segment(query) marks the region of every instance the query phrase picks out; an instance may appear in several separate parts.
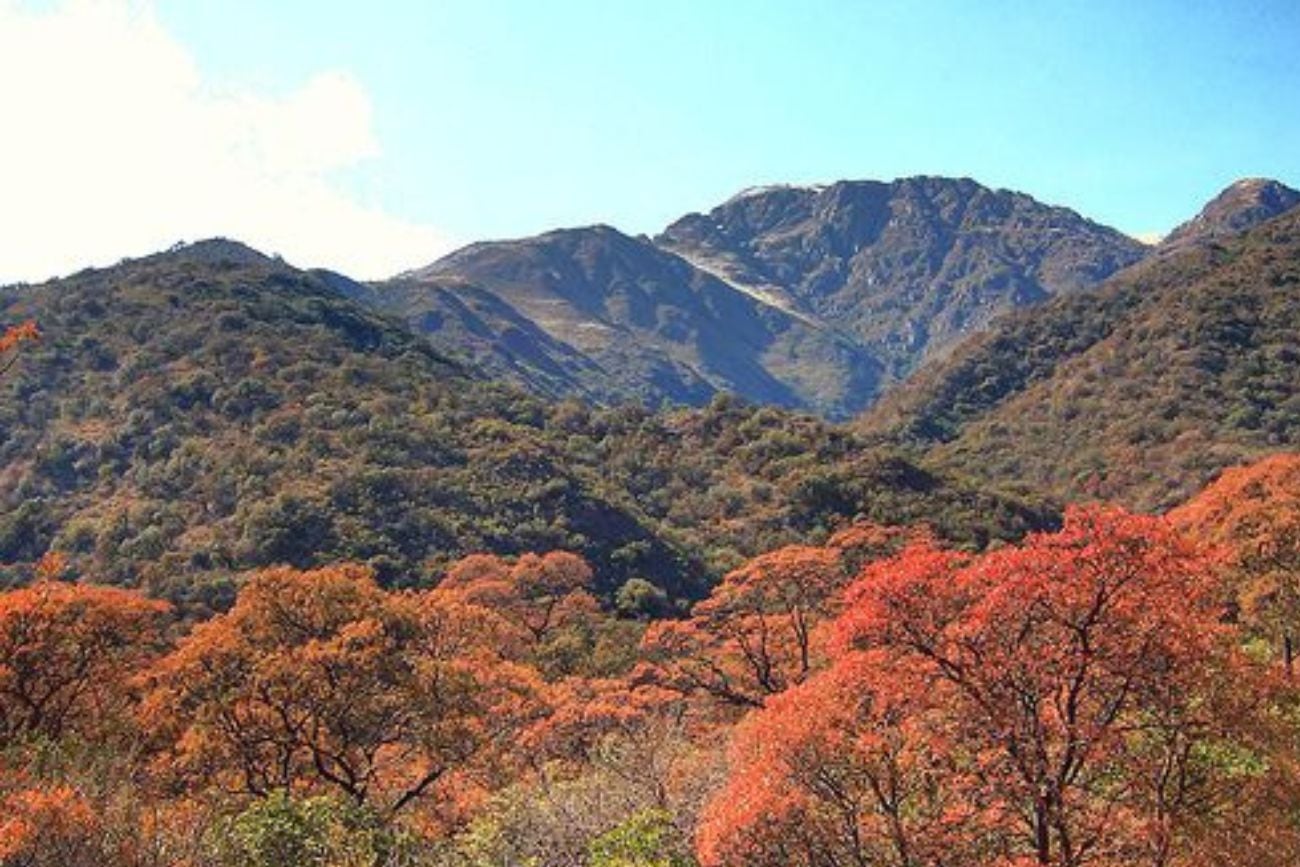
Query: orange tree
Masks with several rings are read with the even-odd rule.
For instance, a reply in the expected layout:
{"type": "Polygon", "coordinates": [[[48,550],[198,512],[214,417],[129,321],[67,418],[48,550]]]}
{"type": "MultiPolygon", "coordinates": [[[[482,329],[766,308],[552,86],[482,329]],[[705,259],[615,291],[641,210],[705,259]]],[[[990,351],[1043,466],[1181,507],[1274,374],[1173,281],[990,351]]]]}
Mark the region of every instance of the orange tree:
{"type": "Polygon", "coordinates": [[[593,578],[592,570],[581,557],[567,552],[550,552],[542,555],[527,553],[512,562],[494,555],[482,554],[466,557],[452,565],[440,586],[463,593],[469,601],[488,607],[522,630],[533,643],[541,645],[556,632],[599,610],[598,603],[590,591],[593,578]]]}
{"type": "Polygon", "coordinates": [[[1300,454],[1276,454],[1245,467],[1229,469],[1200,494],[1170,515],[1171,520],[1202,539],[1223,546],[1234,576],[1233,594],[1246,627],[1275,641],[1287,672],[1292,671],[1297,650],[1297,632],[1300,628],[1300,454]]]}
{"type": "Polygon", "coordinates": [[[37,581],[29,587],[0,593],[0,741],[34,734],[54,739],[74,730],[83,735],[93,734],[107,722],[122,719],[129,702],[130,681],[137,669],[161,649],[161,622],[168,606],[130,591],[108,587],[67,583],[57,580],[63,561],[51,554],[39,563],[37,581]]]}
{"type": "Polygon", "coordinates": [[[792,545],[758,557],[725,576],[708,598],[695,605],[689,619],[654,623],[644,636],[643,651],[659,668],[664,685],[683,691],[704,693],[736,707],[761,707],[767,698],[805,680],[817,664],[816,628],[838,611],[840,593],[851,578],[850,567],[875,559],[897,548],[903,541],[925,535],[914,531],[861,524],[836,534],[825,547],[792,545]]]}
{"type": "Polygon", "coordinates": [[[169,757],[183,778],[257,796],[284,790],[332,790],[390,817],[437,789],[440,784],[504,747],[519,724],[533,713],[538,683],[533,672],[504,658],[499,647],[509,645],[509,626],[493,613],[446,591],[389,594],[378,587],[367,569],[345,566],[302,572],[280,567],[257,573],[243,587],[232,610],[197,627],[157,668],[147,710],[175,740],[169,757]]]}
{"type": "Polygon", "coordinates": [[[1022,545],[974,557],[921,546],[868,568],[846,595],[829,670],[771,703],[741,728],[731,780],[714,801],[700,832],[700,854],[706,864],[919,864],[1166,865],[1188,863],[1192,828],[1203,827],[1237,798],[1247,799],[1274,770],[1256,754],[1255,726],[1271,686],[1263,673],[1243,659],[1222,619],[1213,576],[1215,564],[1158,520],[1094,508],[1070,511],[1060,533],[1032,536],[1022,545]]]}
{"type": "Polygon", "coordinates": [[[0,332],[0,374],[6,372],[15,362],[17,358],[17,348],[24,342],[39,339],[39,332],[35,323],[30,321],[10,327],[0,332]]]}
{"type": "Polygon", "coordinates": [[[734,732],[730,753],[731,772],[724,787],[706,807],[697,838],[699,859],[705,865],[874,865],[904,867],[923,864],[972,863],[976,851],[963,840],[970,816],[958,796],[943,783],[954,767],[946,757],[947,744],[932,735],[924,702],[918,699],[920,684],[906,682],[905,671],[895,677],[877,654],[853,654],[801,685],[771,698],[765,708],[744,718],[734,732]]]}
{"type": "Polygon", "coordinates": [[[597,665],[600,627],[609,623],[591,590],[593,571],[581,557],[564,551],[541,554],[528,553],[512,560],[488,554],[474,554],[452,564],[439,586],[444,592],[457,594],[470,603],[490,609],[512,626],[518,638],[518,657],[534,666],[552,681],[597,665]]]}

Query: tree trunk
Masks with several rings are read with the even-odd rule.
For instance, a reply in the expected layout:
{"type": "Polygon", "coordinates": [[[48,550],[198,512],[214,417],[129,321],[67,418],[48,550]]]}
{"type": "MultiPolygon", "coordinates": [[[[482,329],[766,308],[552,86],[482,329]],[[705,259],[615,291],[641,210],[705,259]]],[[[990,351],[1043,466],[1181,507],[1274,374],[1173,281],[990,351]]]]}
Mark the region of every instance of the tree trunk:
{"type": "Polygon", "coordinates": [[[1034,809],[1034,826],[1037,863],[1041,865],[1050,865],[1050,837],[1049,814],[1047,798],[1041,794],[1036,799],[1034,809]]]}

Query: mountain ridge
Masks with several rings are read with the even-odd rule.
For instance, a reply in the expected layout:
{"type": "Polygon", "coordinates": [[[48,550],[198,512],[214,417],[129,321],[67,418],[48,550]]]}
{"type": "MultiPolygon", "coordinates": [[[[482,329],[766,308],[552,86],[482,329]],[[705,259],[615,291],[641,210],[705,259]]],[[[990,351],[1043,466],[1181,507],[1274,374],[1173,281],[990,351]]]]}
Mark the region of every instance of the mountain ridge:
{"type": "Polygon", "coordinates": [[[830,419],[851,419],[930,356],[943,353],[1007,309],[1039,302],[1055,294],[1083,290],[1147,254],[1143,244],[1058,206],[1043,205],[1025,194],[989,189],[970,179],[918,178],[809,185],[772,185],[742,190],[708,213],[686,214],[653,238],[628,236],[607,225],[554,230],[529,238],[475,243],[372,287],[368,298],[406,320],[444,350],[466,341],[478,362],[542,393],[609,401],[699,405],[724,390],[757,402],[816,412],[830,419]],[[656,316],[639,315],[633,299],[638,287],[656,297],[656,316]]]}

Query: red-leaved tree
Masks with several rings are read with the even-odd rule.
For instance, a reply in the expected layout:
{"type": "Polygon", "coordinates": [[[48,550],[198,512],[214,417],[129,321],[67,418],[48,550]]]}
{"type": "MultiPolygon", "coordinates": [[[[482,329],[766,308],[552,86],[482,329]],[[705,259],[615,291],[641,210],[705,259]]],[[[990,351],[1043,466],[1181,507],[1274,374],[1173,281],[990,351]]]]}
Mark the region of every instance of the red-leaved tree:
{"type": "Polygon", "coordinates": [[[806,680],[819,662],[817,627],[838,613],[841,593],[850,580],[852,567],[890,553],[907,541],[924,535],[911,531],[863,524],[840,532],[824,547],[790,546],[757,557],[725,576],[709,597],[696,605],[688,619],[653,623],[643,640],[643,651],[659,668],[664,685],[686,692],[698,692],[737,707],[761,707],[768,698],[806,680]]]}
{"type": "Polygon", "coordinates": [[[163,617],[169,606],[127,590],[57,580],[63,568],[59,555],[47,555],[38,566],[36,582],[27,587],[0,593],[0,743],[23,736],[38,735],[54,740],[72,731],[88,736],[126,717],[130,702],[131,678],[161,649],[163,617]]]}
{"type": "Polygon", "coordinates": [[[468,767],[490,761],[535,714],[540,684],[532,671],[503,658],[500,648],[509,630],[497,615],[448,591],[394,594],[379,589],[369,572],[359,567],[333,567],[304,572],[279,567],[256,574],[244,585],[232,610],[197,627],[158,667],[146,713],[175,741],[168,760],[183,780],[256,796],[284,788],[334,791],[389,815],[398,813],[468,767]]]}
{"type": "Polygon", "coordinates": [[[846,595],[829,670],[770,704],[741,730],[732,780],[716,799],[700,833],[700,854],[706,864],[886,864],[904,867],[953,864],[1168,865],[1188,863],[1195,829],[1211,826],[1219,812],[1266,777],[1256,727],[1270,691],[1265,673],[1242,658],[1223,619],[1214,576],[1218,564],[1182,539],[1162,520],[1099,508],[1070,511],[1060,533],[1031,536],[1021,545],[974,557],[920,546],[869,567],[846,595]]]}

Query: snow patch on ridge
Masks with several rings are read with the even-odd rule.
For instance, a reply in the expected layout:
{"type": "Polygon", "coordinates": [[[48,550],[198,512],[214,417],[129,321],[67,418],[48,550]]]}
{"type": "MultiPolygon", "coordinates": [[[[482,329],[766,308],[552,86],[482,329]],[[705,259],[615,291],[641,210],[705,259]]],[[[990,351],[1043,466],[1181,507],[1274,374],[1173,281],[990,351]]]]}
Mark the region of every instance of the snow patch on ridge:
{"type": "Polygon", "coordinates": [[[765,305],[795,318],[816,329],[824,330],[824,324],[795,307],[788,299],[781,288],[770,285],[745,283],[738,280],[731,274],[725,260],[710,258],[678,251],[672,251],[699,270],[719,280],[735,290],[765,305]]]}
{"type": "Polygon", "coordinates": [[[727,203],[739,201],[744,199],[780,191],[797,191],[815,193],[819,193],[828,188],[826,184],[799,185],[795,184],[772,184],[747,187],[741,190],[730,198],[727,203]]]}

